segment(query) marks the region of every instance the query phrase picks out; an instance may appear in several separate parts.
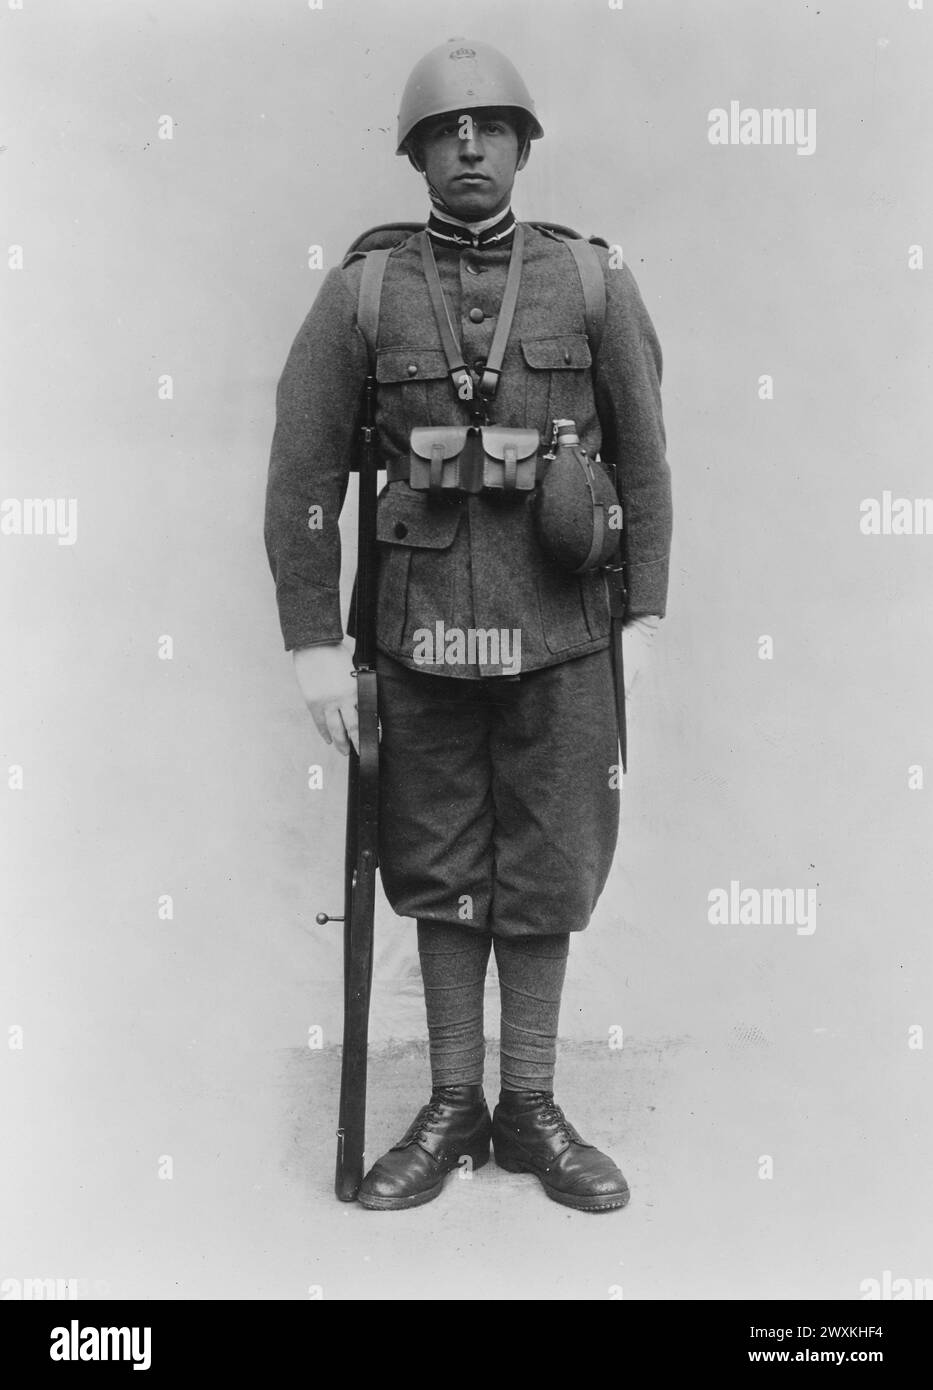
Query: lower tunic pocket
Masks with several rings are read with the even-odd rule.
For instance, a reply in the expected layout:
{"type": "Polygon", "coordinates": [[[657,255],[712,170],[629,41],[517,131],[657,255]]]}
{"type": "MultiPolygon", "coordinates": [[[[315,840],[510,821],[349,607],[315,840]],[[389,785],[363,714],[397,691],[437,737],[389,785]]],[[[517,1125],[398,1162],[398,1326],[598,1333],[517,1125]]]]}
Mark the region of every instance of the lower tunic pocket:
{"type": "Polygon", "coordinates": [[[561,654],[576,647],[587,645],[593,638],[584,605],[580,577],[550,568],[539,575],[537,587],[541,626],[547,648],[553,655],[561,654]]]}

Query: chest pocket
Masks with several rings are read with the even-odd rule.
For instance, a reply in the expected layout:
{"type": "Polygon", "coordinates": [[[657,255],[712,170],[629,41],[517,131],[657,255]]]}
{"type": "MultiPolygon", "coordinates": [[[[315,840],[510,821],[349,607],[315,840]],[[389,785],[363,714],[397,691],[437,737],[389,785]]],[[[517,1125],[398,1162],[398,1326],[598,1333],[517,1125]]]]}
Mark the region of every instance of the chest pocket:
{"type": "Polygon", "coordinates": [[[550,438],[550,420],[569,416],[580,424],[591,415],[593,408],[591,376],[592,356],[585,334],[563,334],[545,337],[521,339],[522,356],[526,367],[524,425],[538,429],[544,441],[550,438]]]}
{"type": "Polygon", "coordinates": [[[456,397],[449,379],[447,362],[440,348],[384,347],[376,351],[376,378],[383,424],[395,450],[407,453],[410,429],[420,426],[449,423],[455,412],[456,397]]]}

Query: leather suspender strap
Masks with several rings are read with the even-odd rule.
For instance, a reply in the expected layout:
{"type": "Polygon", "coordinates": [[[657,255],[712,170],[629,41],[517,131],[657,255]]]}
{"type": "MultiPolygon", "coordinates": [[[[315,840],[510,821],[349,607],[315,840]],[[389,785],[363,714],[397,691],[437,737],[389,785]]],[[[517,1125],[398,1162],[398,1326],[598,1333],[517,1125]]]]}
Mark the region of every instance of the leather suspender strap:
{"type": "Polygon", "coordinates": [[[433,252],[426,230],[420,234],[420,251],[423,268],[442,345],[448,364],[450,374],[455,386],[459,387],[464,377],[473,384],[463,359],[462,352],[455,335],[441,285],[433,252]]]}
{"type": "Polygon", "coordinates": [[[382,285],[386,267],[391,248],[370,251],[366,255],[363,264],[357,310],[357,325],[367,345],[373,367],[375,363],[382,285]]]}
{"type": "Polygon", "coordinates": [[[480,383],[480,392],[483,397],[490,398],[495,394],[517,304],[522,272],[524,240],[524,231],[520,224],[515,224],[512,248],[505,287],[492,342],[480,383]]]}
{"type": "MultiPolygon", "coordinates": [[[[480,383],[479,394],[485,399],[491,398],[496,390],[517,304],[522,272],[524,233],[520,224],[516,224],[514,233],[506,283],[492,342],[480,383]]],[[[458,386],[465,376],[471,381],[453,327],[441,284],[429,236],[425,231],[420,235],[420,249],[423,267],[437,324],[452,380],[458,386]]]]}

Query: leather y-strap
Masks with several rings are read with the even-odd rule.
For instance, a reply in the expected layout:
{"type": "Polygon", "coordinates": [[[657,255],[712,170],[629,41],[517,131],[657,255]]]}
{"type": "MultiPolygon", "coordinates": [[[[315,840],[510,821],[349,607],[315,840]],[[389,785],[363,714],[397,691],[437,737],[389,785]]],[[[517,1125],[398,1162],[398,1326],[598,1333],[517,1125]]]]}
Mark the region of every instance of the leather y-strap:
{"type": "Polygon", "coordinates": [[[454,332],[447,304],[444,297],[435,260],[427,232],[421,232],[420,237],[420,250],[423,268],[442,345],[448,364],[450,375],[455,387],[459,386],[464,377],[471,380],[463,358],[461,349],[454,332]]]}
{"type": "MultiPolygon", "coordinates": [[[[516,224],[514,232],[506,283],[491,346],[481,378],[478,393],[485,405],[496,392],[517,303],[522,273],[524,234],[521,224],[516,224]]],[[[465,378],[472,381],[463,359],[462,350],[455,335],[446,300],[444,296],[429,236],[424,231],[419,239],[422,262],[437,325],[452,381],[457,389],[465,378]]]]}

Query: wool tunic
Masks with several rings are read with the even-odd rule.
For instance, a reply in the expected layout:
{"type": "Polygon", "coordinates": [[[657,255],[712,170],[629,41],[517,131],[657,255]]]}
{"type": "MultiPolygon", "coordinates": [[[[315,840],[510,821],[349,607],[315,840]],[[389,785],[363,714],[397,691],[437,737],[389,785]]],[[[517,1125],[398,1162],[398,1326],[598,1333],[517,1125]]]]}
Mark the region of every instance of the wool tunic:
{"type": "MultiPolygon", "coordinates": [[[[587,336],[583,292],[572,255],[563,240],[524,223],[525,247],[520,293],[489,422],[537,429],[546,445],[554,417],[573,418],[586,451],[616,463],[624,517],[623,548],[627,594],[626,618],[665,613],[671,534],[671,492],[660,397],[661,348],[631,272],[597,247],[607,288],[606,322],[595,365],[587,336]]],[[[530,500],[469,496],[436,503],[401,480],[386,485],[379,498],[377,521],[379,552],[377,646],[395,660],[414,668],[415,635],[426,630],[521,632],[521,669],[528,672],[601,650],[609,644],[609,603],[603,574],[572,575],[548,558],[538,540],[530,500]]],[[[362,386],[371,364],[356,318],[363,253],[330,270],[292,346],[278,386],[277,413],[268,480],[265,535],[286,649],[341,640],[339,518],[360,417],[362,386]]],[[[412,427],[471,423],[471,406],[453,390],[415,236],[391,252],[384,277],[375,360],[377,448],[381,464],[406,457],[412,427]]],[[[465,361],[478,383],[492,340],[509,262],[509,246],[434,247],[440,280],[465,361]]],[[[494,650],[479,651],[474,661],[436,666],[437,674],[479,679],[504,673],[494,650]]]]}

